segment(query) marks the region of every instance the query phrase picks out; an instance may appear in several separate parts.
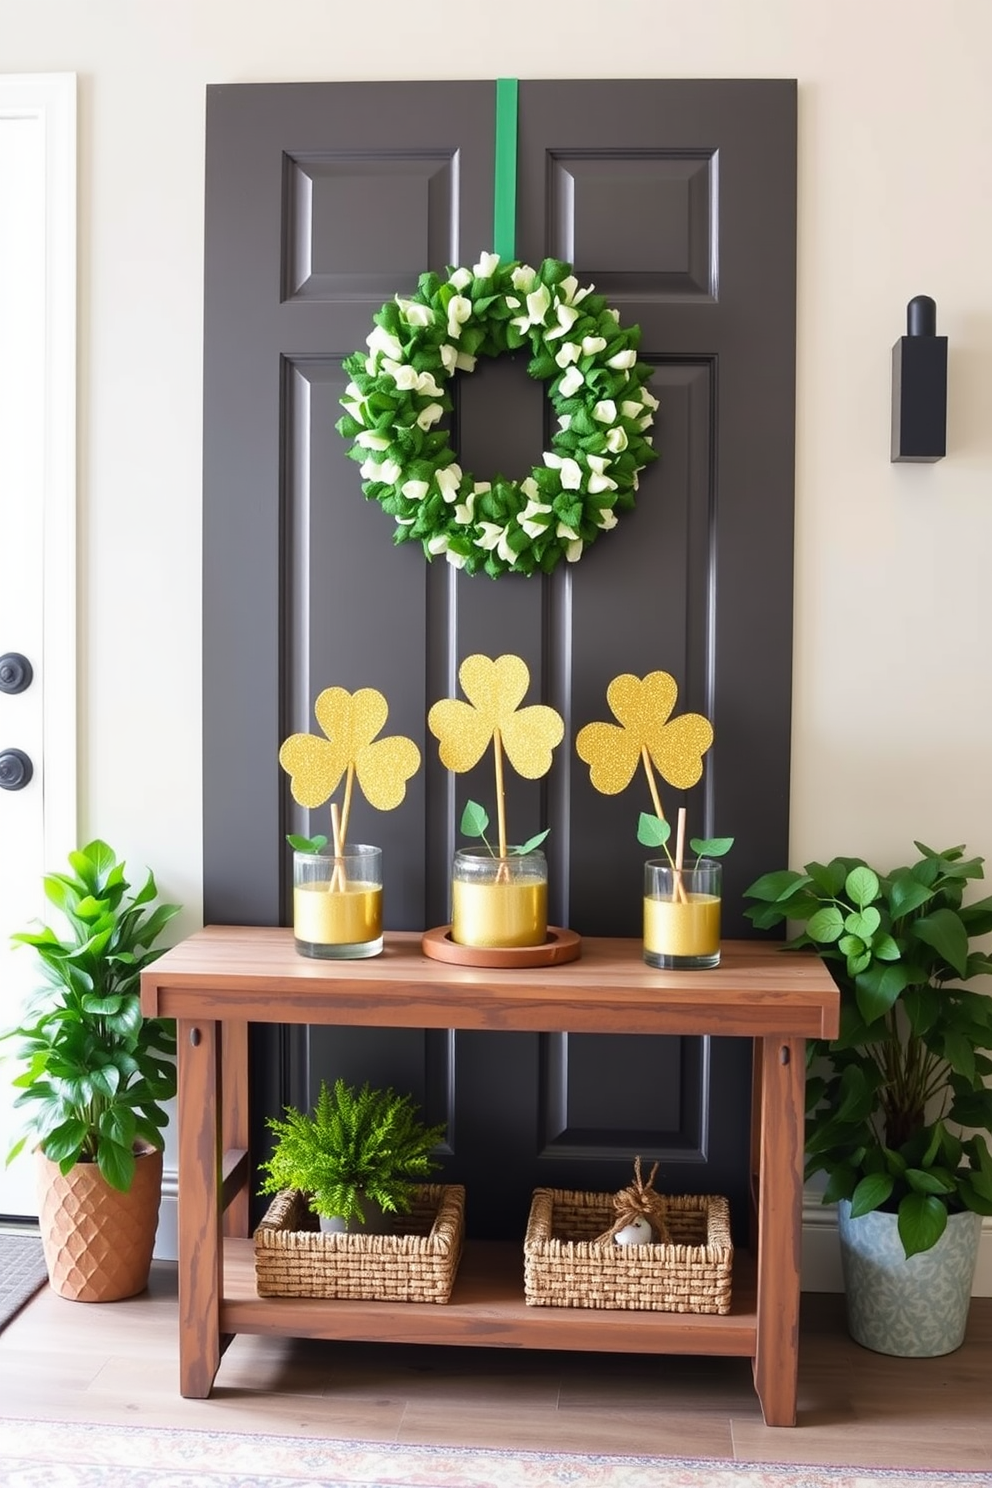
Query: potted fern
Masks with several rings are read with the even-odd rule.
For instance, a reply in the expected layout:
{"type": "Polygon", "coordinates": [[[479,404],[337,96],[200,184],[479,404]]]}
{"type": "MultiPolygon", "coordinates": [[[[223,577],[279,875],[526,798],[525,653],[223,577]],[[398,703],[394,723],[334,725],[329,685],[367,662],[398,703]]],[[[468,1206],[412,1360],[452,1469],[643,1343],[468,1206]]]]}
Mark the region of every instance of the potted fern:
{"type": "Polygon", "coordinates": [[[824,1203],[837,1202],[850,1331],[856,1340],[880,1352],[919,1356],[948,1353],[963,1341],[982,1216],[992,1214],[992,1159],[986,1134],[992,1132],[992,998],[960,984],[992,973],[992,959],[972,941],[992,931],[992,898],[965,900],[969,884],[983,877],[983,858],[966,858],[962,846],[936,851],[917,841],[918,859],[888,871],[875,870],[859,857],[844,857],[766,874],[744,891],[755,903],[745,912],[759,930],[790,922],[800,931],[785,946],[822,956],[841,991],[841,1034],[833,1041],[810,1041],[806,1134],[806,1177],[825,1173],[824,1203]]]}
{"type": "Polygon", "coordinates": [[[13,1053],[25,1065],[12,1081],[19,1094],[15,1104],[25,1115],[25,1131],[8,1153],[9,1162],[30,1142],[37,1152],[40,1221],[46,1261],[53,1290],[75,1301],[109,1301],[132,1295],[147,1285],[159,1210],[166,1111],[162,1104],[176,1094],[174,1025],[142,1016],[139,1003],[140,971],[163,953],[157,938],[180,907],[156,903],[157,889],[152,873],[133,894],[124,864],[104,841],[96,839],[68,856],[69,871],[44,877],[44,893],[64,921],[61,931],[47,925],[12,936],[15,944],[32,948],[40,964],[43,983],[26,1005],[18,1025],[0,1037],[19,1041],[13,1053]]]}
{"type": "Polygon", "coordinates": [[[387,1214],[409,1213],[417,1184],[439,1167],[431,1153],[444,1136],[445,1125],[428,1126],[419,1120],[412,1098],[389,1089],[373,1089],[367,1083],[357,1090],[338,1078],[330,1088],[324,1080],[312,1115],[288,1106],[283,1120],[268,1117],[267,1124],[277,1138],[271,1157],[260,1165],[264,1176],[260,1193],[274,1195],[293,1188],[306,1195],[309,1209],[319,1216],[322,1230],[336,1232],[363,1229],[370,1233],[388,1228],[387,1214]]]}

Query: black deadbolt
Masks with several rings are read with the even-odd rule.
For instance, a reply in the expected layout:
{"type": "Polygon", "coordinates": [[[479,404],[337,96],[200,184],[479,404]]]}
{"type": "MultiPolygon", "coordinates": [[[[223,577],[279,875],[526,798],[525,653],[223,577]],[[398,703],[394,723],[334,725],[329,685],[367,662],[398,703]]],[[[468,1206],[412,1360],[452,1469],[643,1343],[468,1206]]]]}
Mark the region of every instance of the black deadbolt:
{"type": "Polygon", "coordinates": [[[33,670],[27,658],[19,653],[12,652],[0,655],[0,692],[11,694],[20,693],[30,686],[33,676],[33,670]]]}
{"type": "Polygon", "coordinates": [[[5,749],[0,752],[0,789],[15,791],[23,788],[32,780],[33,768],[30,758],[20,749],[5,749]]]}

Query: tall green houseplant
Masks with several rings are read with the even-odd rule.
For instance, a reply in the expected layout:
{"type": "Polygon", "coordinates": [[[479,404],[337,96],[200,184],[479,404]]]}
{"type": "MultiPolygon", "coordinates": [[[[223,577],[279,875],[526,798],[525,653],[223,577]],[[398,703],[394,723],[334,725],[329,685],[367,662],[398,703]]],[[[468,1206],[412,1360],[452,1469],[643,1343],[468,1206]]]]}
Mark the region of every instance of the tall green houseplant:
{"type": "Polygon", "coordinates": [[[808,1044],[806,1176],[826,1172],[825,1204],[848,1198],[854,1218],[879,1209],[898,1214],[898,1229],[906,1257],[930,1249],[943,1234],[949,1213],[965,1210],[992,1215],[992,1158],[985,1133],[992,1133],[992,1090],[985,1084],[992,1071],[992,998],[959,984],[992,972],[992,960],[971,942],[992,931],[992,897],[965,904],[968,883],[984,878],[983,858],[966,858],[963,846],[936,851],[917,841],[918,860],[885,873],[875,870],[860,858],[840,857],[762,876],[744,894],[758,902],[744,911],[758,929],[769,929],[790,920],[801,928],[785,949],[812,949],[825,960],[841,991],[840,1037],[808,1044]]]}
{"type": "Polygon", "coordinates": [[[33,948],[42,966],[44,983],[26,1006],[19,1025],[2,1036],[21,1039],[15,1053],[27,1066],[12,1082],[21,1091],[14,1104],[26,1113],[26,1131],[9,1152],[10,1162],[31,1138],[65,1175],[79,1162],[94,1162],[109,1185],[126,1193],[135,1173],[134,1142],[141,1141],[161,1150],[167,1115],[161,1103],[176,1094],[175,1039],[173,1023],[144,1017],[139,1007],[140,971],[163,953],[154,943],[180,906],[154,903],[158,892],[152,872],[133,895],[122,863],[106,843],[98,839],[68,856],[70,872],[49,874],[43,881],[45,896],[61,914],[66,928],[61,934],[49,926],[13,935],[14,942],[33,948]]]}

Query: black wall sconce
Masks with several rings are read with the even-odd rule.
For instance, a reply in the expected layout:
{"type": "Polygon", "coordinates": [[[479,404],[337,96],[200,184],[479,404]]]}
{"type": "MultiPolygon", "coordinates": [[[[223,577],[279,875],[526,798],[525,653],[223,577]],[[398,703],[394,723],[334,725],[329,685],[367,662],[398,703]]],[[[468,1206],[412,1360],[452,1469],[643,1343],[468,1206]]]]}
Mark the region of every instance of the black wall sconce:
{"type": "Polygon", "coordinates": [[[946,455],[947,351],[947,336],[936,336],[936,303],[931,297],[920,295],[909,301],[907,313],[907,334],[899,339],[893,347],[892,378],[892,430],[891,461],[896,462],[935,462],[946,455]]]}

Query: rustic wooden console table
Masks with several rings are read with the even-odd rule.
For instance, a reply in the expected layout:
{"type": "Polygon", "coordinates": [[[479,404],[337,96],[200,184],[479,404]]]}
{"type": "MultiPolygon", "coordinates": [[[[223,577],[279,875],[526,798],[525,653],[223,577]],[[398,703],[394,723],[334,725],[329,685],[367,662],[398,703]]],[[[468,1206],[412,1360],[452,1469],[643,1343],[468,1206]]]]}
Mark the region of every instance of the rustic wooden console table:
{"type": "Polygon", "coordinates": [[[580,960],[547,969],[490,971],[458,967],[424,958],[416,933],[389,933],[382,956],[358,961],[317,961],[297,955],[289,929],[210,926],[167,952],[141,975],[143,1013],[178,1020],[179,1343],[181,1393],[198,1399],[209,1396],[224,1346],[239,1332],[319,1338],[750,1357],[765,1421],[770,1425],[794,1425],[796,1406],[806,1037],[836,1037],[839,1015],[838,989],[818,957],[783,954],[776,946],[758,942],[725,942],[719,968],[698,973],[660,972],[644,965],[640,940],[585,939],[580,960]],[[450,1303],[442,1305],[258,1297],[247,1202],[254,1179],[248,1156],[247,1027],[252,1022],[437,1028],[742,1036],[754,1042],[754,1090],[752,1102],[752,1251],[735,1252],[732,1309],[728,1316],[528,1307],[523,1300],[523,1245],[467,1241],[450,1303]]]}

